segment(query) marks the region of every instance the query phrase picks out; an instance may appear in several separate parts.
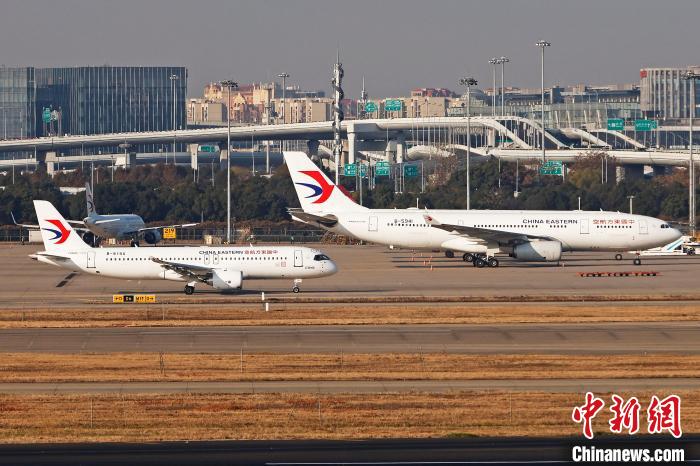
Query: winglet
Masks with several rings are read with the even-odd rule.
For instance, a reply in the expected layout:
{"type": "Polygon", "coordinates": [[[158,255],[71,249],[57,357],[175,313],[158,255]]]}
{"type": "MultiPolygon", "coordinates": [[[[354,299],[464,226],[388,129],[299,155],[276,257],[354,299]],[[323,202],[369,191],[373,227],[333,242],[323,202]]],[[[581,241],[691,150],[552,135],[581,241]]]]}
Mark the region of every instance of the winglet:
{"type": "Polygon", "coordinates": [[[443,225],[431,215],[428,213],[426,213],[422,215],[427,224],[431,226],[436,226],[443,225]]]}

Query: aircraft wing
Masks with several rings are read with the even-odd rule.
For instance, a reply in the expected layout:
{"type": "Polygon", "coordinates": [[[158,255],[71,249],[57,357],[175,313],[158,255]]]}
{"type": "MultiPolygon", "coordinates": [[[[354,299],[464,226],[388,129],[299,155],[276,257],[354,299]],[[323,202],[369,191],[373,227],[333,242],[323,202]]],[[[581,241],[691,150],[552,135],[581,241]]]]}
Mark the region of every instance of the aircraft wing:
{"type": "Polygon", "coordinates": [[[213,268],[208,266],[203,266],[166,261],[155,257],[150,257],[150,260],[160,265],[166,269],[178,273],[181,277],[202,281],[206,280],[206,276],[212,272],[213,268]]]}
{"type": "Polygon", "coordinates": [[[132,233],[138,233],[150,230],[154,230],[166,228],[183,228],[192,227],[197,225],[197,223],[189,223],[185,224],[165,225],[162,226],[148,227],[141,228],[132,233]]]}
{"type": "Polygon", "coordinates": [[[510,232],[501,230],[470,226],[441,223],[432,216],[428,214],[424,214],[424,218],[430,226],[450,232],[456,232],[474,239],[486,242],[496,242],[502,244],[515,244],[524,243],[535,239],[550,240],[552,239],[549,237],[520,233],[510,232]]]}
{"type": "Polygon", "coordinates": [[[305,212],[300,209],[295,209],[293,208],[288,210],[289,215],[294,219],[300,221],[304,223],[314,222],[326,227],[332,227],[336,225],[338,221],[336,216],[330,214],[321,216],[305,212]]]}
{"type": "MultiPolygon", "coordinates": [[[[14,225],[29,229],[38,229],[41,227],[37,224],[21,224],[17,222],[15,218],[13,213],[11,211],[11,217],[13,221],[14,225]]],[[[65,221],[71,224],[82,225],[84,226],[85,224],[83,221],[79,220],[67,220],[65,221]]]]}

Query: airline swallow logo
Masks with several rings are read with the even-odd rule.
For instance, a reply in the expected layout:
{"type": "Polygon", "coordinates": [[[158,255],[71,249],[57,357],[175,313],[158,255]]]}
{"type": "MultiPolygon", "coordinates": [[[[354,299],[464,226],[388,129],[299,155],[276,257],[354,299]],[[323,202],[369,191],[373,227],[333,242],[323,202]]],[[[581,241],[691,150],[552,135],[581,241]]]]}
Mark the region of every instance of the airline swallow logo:
{"type": "Polygon", "coordinates": [[[300,173],[308,176],[314,180],[317,184],[296,182],[296,184],[307,187],[313,190],[312,194],[306,196],[307,199],[317,197],[312,203],[317,204],[324,203],[330,196],[335,185],[328,183],[321,172],[317,171],[300,171],[300,173]]]}
{"type": "Polygon", "coordinates": [[[52,239],[51,237],[50,240],[57,240],[54,244],[61,244],[66,241],[70,234],[70,230],[66,229],[62,222],[59,220],[45,220],[55,226],[58,229],[47,228],[43,228],[43,229],[52,233],[55,235],[52,239]]]}

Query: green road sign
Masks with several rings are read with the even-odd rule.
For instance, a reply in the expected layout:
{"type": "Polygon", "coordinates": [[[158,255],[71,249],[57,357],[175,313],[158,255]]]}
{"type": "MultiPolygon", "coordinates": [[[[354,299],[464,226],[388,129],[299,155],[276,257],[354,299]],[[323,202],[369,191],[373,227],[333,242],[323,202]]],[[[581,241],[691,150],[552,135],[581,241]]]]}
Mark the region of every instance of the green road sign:
{"type": "Polygon", "coordinates": [[[218,152],[218,147],[214,145],[202,145],[199,147],[199,151],[205,153],[214,153],[218,152]]]}
{"type": "Polygon", "coordinates": [[[547,161],[542,164],[539,171],[541,175],[556,175],[561,176],[563,172],[563,163],[560,161],[547,161]]]}
{"type": "Polygon", "coordinates": [[[47,124],[50,123],[51,119],[51,110],[48,108],[44,108],[42,114],[42,118],[43,122],[47,124]]]}
{"type": "Polygon", "coordinates": [[[635,120],[635,130],[644,132],[645,131],[649,131],[657,129],[658,125],[656,121],[654,120],[635,120]]]}
{"type": "Polygon", "coordinates": [[[385,102],[385,111],[400,111],[402,108],[402,101],[398,99],[387,99],[385,102]]]}
{"type": "Polygon", "coordinates": [[[375,168],[375,176],[389,176],[390,174],[390,167],[389,162],[385,161],[381,161],[376,163],[375,168]]]}
{"type": "Polygon", "coordinates": [[[365,103],[364,107],[364,111],[368,113],[371,113],[376,111],[377,110],[377,106],[374,102],[370,101],[369,101],[365,103]]]}
{"type": "Polygon", "coordinates": [[[418,175],[418,167],[415,165],[404,165],[404,176],[407,177],[417,177],[418,175]]]}
{"type": "Polygon", "coordinates": [[[343,166],[343,175],[346,176],[351,177],[355,177],[357,174],[357,168],[356,164],[347,164],[343,166]]]}
{"type": "Polygon", "coordinates": [[[608,119],[607,122],[607,129],[613,131],[623,131],[624,129],[624,120],[620,118],[615,118],[613,119],[608,119]]]}

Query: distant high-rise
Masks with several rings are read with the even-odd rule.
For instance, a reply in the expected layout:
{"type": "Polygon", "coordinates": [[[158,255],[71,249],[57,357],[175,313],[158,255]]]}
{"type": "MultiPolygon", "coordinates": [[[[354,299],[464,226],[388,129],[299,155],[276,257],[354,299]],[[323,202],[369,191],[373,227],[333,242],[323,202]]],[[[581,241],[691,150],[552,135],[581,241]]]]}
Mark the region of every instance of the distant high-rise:
{"type": "Polygon", "coordinates": [[[186,125],[185,105],[187,84],[187,70],[183,67],[86,66],[82,67],[43,68],[26,67],[20,68],[0,67],[0,135],[5,138],[38,137],[59,134],[99,134],[121,132],[172,130],[173,126],[173,111],[175,111],[175,124],[178,129],[184,129],[186,125]]]}
{"type": "Polygon", "coordinates": [[[640,108],[647,118],[672,119],[684,119],[689,117],[691,108],[697,107],[697,101],[700,97],[700,86],[696,83],[696,102],[693,106],[690,102],[691,96],[691,86],[694,81],[683,80],[683,75],[687,72],[687,68],[645,68],[640,70],[640,108]]]}

